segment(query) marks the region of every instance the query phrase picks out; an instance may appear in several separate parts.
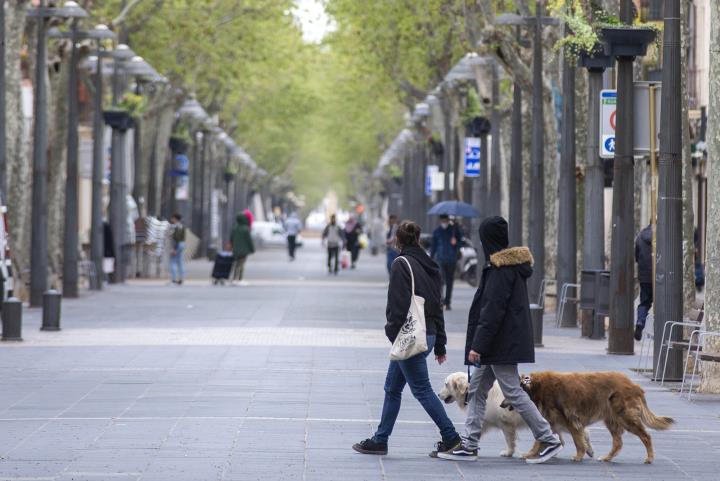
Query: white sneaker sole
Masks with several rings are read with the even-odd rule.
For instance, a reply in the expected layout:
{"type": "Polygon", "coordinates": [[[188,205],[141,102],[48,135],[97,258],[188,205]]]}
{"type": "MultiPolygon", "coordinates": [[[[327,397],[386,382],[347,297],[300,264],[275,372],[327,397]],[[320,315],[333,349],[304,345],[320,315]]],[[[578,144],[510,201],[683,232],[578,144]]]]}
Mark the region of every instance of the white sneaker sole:
{"type": "Polygon", "coordinates": [[[556,449],[549,453],[541,457],[535,458],[530,458],[526,459],[526,464],[542,464],[558,455],[563,448],[561,443],[556,449]]]}
{"type": "Polygon", "coordinates": [[[455,455],[447,453],[438,453],[438,458],[447,460],[462,461],[477,461],[478,457],[477,455],[471,456],[465,456],[455,455]]]}

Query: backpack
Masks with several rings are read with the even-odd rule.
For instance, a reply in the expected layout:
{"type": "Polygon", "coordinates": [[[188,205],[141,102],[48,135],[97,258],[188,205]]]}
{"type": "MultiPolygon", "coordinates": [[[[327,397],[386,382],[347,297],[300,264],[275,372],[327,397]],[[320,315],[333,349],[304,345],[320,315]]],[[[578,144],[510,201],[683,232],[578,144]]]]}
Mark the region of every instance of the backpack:
{"type": "Polygon", "coordinates": [[[178,226],[174,228],[172,235],[172,239],[176,244],[185,241],[185,227],[181,225],[178,225],[178,226]]]}

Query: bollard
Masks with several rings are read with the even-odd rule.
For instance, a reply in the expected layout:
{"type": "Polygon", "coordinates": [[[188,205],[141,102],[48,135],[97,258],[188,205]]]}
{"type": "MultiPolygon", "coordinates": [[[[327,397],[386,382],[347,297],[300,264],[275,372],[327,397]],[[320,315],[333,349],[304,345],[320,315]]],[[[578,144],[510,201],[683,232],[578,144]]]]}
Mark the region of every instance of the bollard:
{"type": "Polygon", "coordinates": [[[42,325],[41,330],[46,331],[59,331],[60,329],[61,293],[55,290],[49,290],[44,293],[43,300],[43,308],[42,325]]]}
{"type": "Polygon", "coordinates": [[[22,325],[22,303],[19,299],[12,297],[5,301],[2,308],[2,341],[22,341],[21,333],[22,325]]]}
{"type": "Polygon", "coordinates": [[[543,339],[543,322],[544,308],[542,307],[532,305],[530,308],[531,320],[532,320],[534,343],[535,347],[544,347],[542,337],[543,339]]]}

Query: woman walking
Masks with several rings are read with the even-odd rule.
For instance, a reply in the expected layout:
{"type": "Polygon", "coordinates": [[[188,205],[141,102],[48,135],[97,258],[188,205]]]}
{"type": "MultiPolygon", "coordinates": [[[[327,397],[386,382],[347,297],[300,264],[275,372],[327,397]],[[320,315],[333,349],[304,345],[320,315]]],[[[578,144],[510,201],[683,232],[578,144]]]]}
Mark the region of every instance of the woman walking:
{"type": "Polygon", "coordinates": [[[360,247],[359,238],[362,233],[362,227],[354,217],[350,217],[346,223],[345,228],[346,249],[350,252],[351,258],[351,268],[355,270],[357,261],[359,257],[360,247]]]}
{"type": "Polygon", "coordinates": [[[442,439],[430,456],[437,457],[438,452],[448,451],[459,446],[461,439],[447,415],[429,380],[426,358],[434,348],[435,358],[440,365],[446,360],[446,338],[441,297],[441,277],[439,267],[419,245],[420,228],[415,222],[405,221],[398,226],[396,233],[397,245],[400,255],[392,264],[386,311],[387,322],[384,329],[390,342],[394,342],[407,318],[412,296],[416,295],[425,298],[424,308],[426,324],[428,350],[405,360],[390,361],[384,387],[385,395],[380,424],[374,436],[354,445],[353,450],[365,454],[385,455],[388,451],[388,442],[400,409],[402,392],[406,383],[410,385],[411,392],[439,428],[442,439]],[[415,292],[411,292],[414,278],[415,292]]]}
{"type": "Polygon", "coordinates": [[[248,217],[243,213],[237,215],[236,223],[231,232],[231,240],[234,262],[233,284],[242,283],[243,280],[244,268],[247,257],[255,252],[254,244],[250,232],[248,217]]]}

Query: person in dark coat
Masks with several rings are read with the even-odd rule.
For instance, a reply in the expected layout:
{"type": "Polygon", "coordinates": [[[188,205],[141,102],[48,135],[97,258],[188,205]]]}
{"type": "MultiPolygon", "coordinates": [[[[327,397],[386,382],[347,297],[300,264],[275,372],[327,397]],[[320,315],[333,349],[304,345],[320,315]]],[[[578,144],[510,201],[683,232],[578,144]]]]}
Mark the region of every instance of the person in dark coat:
{"type": "Polygon", "coordinates": [[[647,317],[652,306],[653,300],[653,286],[652,247],[652,226],[650,225],[641,230],[635,241],[635,260],[637,264],[637,270],[638,280],[640,287],[640,302],[637,309],[637,317],[634,335],[634,338],[639,341],[641,340],[647,317]]]}
{"type": "Polygon", "coordinates": [[[250,222],[248,217],[243,213],[239,213],[236,218],[236,223],[231,232],[231,236],[230,240],[232,247],[234,262],[233,284],[243,283],[244,269],[247,257],[255,252],[254,242],[253,242],[249,226],[250,222]]]}
{"type": "Polygon", "coordinates": [[[431,250],[431,256],[440,266],[441,272],[445,286],[444,306],[446,310],[451,310],[451,304],[455,273],[458,257],[459,250],[463,239],[462,231],[456,224],[451,223],[447,214],[440,216],[440,224],[433,232],[431,250]]]}
{"type": "Polygon", "coordinates": [[[385,396],[380,423],[374,436],[354,445],[353,449],[364,454],[387,454],[388,439],[391,434],[400,409],[402,392],[406,384],[410,385],[411,392],[439,428],[442,437],[431,457],[460,445],[460,437],[446,413],[440,400],[434,391],[429,379],[426,357],[434,350],[437,363],[442,364],[446,359],[446,338],[441,297],[441,279],[439,267],[419,245],[420,228],[415,222],[405,221],[398,226],[396,233],[396,244],[400,251],[400,257],[393,262],[388,291],[385,332],[390,342],[394,342],[407,318],[413,293],[411,288],[412,282],[410,270],[402,257],[410,263],[415,283],[415,295],[425,298],[424,307],[428,350],[405,360],[390,361],[385,382],[385,396]]]}
{"type": "Polygon", "coordinates": [[[483,426],[488,392],[496,379],[505,398],[522,417],[541,445],[538,456],[526,461],[530,463],[541,463],[555,456],[562,448],[560,441],[521,386],[518,371],[518,363],[533,363],[535,359],[533,334],[526,281],[532,273],[533,259],[528,247],[508,247],[508,224],[502,217],[494,216],[484,220],[478,229],[486,261],[482,271],[481,281],[473,300],[469,313],[465,352],[467,365],[476,366],[470,378],[467,406],[468,412],[462,445],[452,451],[438,454],[440,458],[465,461],[477,459],[477,449],[483,426]]]}

